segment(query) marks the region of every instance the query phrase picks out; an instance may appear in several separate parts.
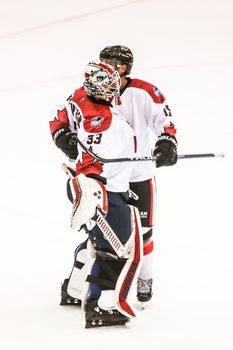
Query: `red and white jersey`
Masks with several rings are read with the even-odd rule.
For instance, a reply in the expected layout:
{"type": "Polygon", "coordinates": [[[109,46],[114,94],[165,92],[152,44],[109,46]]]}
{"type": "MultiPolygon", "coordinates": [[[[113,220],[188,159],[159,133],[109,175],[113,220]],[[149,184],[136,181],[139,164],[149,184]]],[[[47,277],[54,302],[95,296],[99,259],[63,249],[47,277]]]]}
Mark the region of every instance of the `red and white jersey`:
{"type": "MultiPolygon", "coordinates": [[[[151,84],[141,80],[128,78],[128,83],[126,87],[123,91],[120,98],[121,103],[115,107],[119,112],[128,122],[133,129],[136,137],[137,156],[150,156],[154,148],[157,136],[159,136],[165,132],[173,135],[177,134],[175,129],[170,109],[163,95],[158,88],[151,84]]],[[[153,177],[155,172],[155,164],[148,161],[146,162],[134,162],[134,169],[131,181],[134,182],[146,180],[153,177]]]]}
{"type": "MultiPolygon", "coordinates": [[[[114,107],[104,101],[99,101],[96,103],[91,100],[87,96],[84,88],[79,88],[73,95],[64,105],[57,106],[53,121],[50,122],[51,133],[62,127],[69,127],[73,132],[77,132],[78,137],[83,144],[94,153],[104,158],[134,157],[135,153],[134,132],[130,126],[114,107]]],[[[102,176],[107,179],[106,190],[113,192],[126,192],[129,188],[129,183],[132,176],[133,165],[132,162],[111,163],[104,164],[99,162],[87,153],[78,144],[78,157],[76,163],[76,173],[93,174],[102,176]]]]}
{"type": "MultiPolygon", "coordinates": [[[[116,111],[126,120],[134,131],[135,139],[135,152],[133,156],[150,156],[154,148],[157,136],[165,132],[172,135],[176,135],[176,130],[174,126],[173,118],[164,96],[156,86],[141,80],[128,78],[128,83],[126,88],[122,91],[119,104],[114,105],[116,111]]],[[[83,86],[75,92],[72,98],[74,106],[72,106],[69,99],[65,104],[58,106],[53,115],[54,120],[50,123],[51,133],[62,127],[69,127],[74,133],[77,128],[79,117],[79,112],[82,116],[82,111],[78,105],[83,98],[87,96],[83,86]],[[79,100],[75,101],[77,97],[79,100]],[[75,108],[75,102],[77,105],[75,108]]],[[[155,170],[155,164],[149,161],[143,162],[133,162],[133,170],[130,182],[134,182],[143,181],[154,177],[155,170]]],[[[113,137],[107,147],[113,154],[116,150],[114,148],[119,146],[119,142],[113,137]]],[[[103,106],[112,112],[114,108],[103,106]]],[[[99,156],[105,157],[98,148],[99,156]]],[[[127,157],[126,153],[122,153],[120,157],[127,157]]],[[[116,163],[116,168],[121,166],[120,163],[116,163]]]]}

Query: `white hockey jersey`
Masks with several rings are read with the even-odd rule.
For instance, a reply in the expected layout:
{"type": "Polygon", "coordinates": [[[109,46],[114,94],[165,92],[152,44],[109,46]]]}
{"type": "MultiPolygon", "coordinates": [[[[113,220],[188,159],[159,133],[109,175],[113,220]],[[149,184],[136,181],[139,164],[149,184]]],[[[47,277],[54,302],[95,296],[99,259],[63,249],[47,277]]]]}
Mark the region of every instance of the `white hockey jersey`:
{"type": "MultiPolygon", "coordinates": [[[[131,140],[132,128],[134,132],[134,152],[132,156],[150,156],[154,148],[157,136],[160,136],[163,132],[173,135],[177,134],[175,129],[171,111],[163,95],[158,88],[151,84],[141,80],[127,78],[128,83],[121,93],[120,104],[114,104],[114,108],[105,106],[112,113],[119,113],[128,122],[131,127],[129,130],[129,137],[131,140]]],[[[78,129],[79,121],[82,111],[73,104],[73,109],[69,99],[66,103],[58,106],[53,114],[53,119],[50,123],[51,134],[61,127],[67,127],[74,132],[78,129]]],[[[92,147],[97,148],[98,155],[106,158],[129,157],[129,153],[126,152],[126,148],[120,148],[125,136],[121,140],[121,136],[118,132],[110,137],[109,143],[106,149],[102,149],[93,141],[92,147]],[[115,155],[118,151],[118,156],[115,155]]],[[[130,182],[135,182],[142,181],[153,178],[155,171],[155,164],[149,161],[133,162],[130,167],[133,169],[130,182]]],[[[74,100],[77,98],[81,101],[86,95],[84,88],[82,87],[76,91],[70,100],[74,100]]],[[[113,165],[109,164],[106,168],[110,167],[121,169],[121,164],[117,163],[113,165]]],[[[127,130],[126,126],[123,130],[127,130]]],[[[126,166],[129,167],[129,162],[126,166]]]]}
{"type": "MultiPolygon", "coordinates": [[[[176,132],[174,125],[171,112],[162,93],[154,85],[138,79],[132,79],[128,78],[128,83],[123,91],[122,91],[120,99],[121,103],[115,107],[119,112],[128,122],[134,131],[136,138],[136,148],[137,156],[150,156],[154,148],[157,136],[159,136],[163,133],[168,133],[174,136],[176,132]]],[[[155,164],[149,161],[145,162],[135,162],[131,180],[132,182],[143,181],[153,177],[155,172],[155,164]]]]}
{"type": "MultiPolygon", "coordinates": [[[[66,104],[59,106],[56,110],[54,120],[50,122],[51,133],[60,128],[69,126],[72,131],[76,131],[79,139],[83,143],[85,147],[89,149],[94,153],[104,158],[112,158],[133,157],[135,154],[134,132],[130,126],[123,117],[121,117],[114,107],[109,104],[105,101],[92,101],[88,98],[84,89],[80,87],[73,95],[66,104]]],[[[76,174],[82,173],[86,175],[93,174],[105,177],[107,181],[106,190],[113,192],[126,192],[129,188],[129,183],[132,176],[133,164],[132,162],[109,163],[105,164],[99,162],[89,154],[78,144],[78,157],[76,163],[76,174]]]]}

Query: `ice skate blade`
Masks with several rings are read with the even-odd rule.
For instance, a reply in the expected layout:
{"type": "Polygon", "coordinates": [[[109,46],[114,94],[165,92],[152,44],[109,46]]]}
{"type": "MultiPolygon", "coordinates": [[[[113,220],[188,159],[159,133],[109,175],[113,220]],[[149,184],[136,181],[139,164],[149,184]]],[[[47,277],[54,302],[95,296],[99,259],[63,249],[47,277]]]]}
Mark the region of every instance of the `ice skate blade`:
{"type": "Polygon", "coordinates": [[[61,299],[60,305],[63,306],[68,306],[81,307],[81,300],[77,299],[63,299],[62,301],[61,299]]]}
{"type": "Polygon", "coordinates": [[[116,326],[120,326],[124,325],[129,322],[129,319],[125,319],[127,320],[115,321],[106,321],[98,320],[86,321],[85,329],[93,328],[108,327],[116,326]]]}

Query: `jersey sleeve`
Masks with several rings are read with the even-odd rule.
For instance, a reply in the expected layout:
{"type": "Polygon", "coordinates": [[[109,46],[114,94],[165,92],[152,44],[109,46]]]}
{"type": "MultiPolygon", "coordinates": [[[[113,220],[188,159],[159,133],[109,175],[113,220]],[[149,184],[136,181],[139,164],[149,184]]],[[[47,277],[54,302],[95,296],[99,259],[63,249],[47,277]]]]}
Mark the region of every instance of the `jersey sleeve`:
{"type": "Polygon", "coordinates": [[[164,96],[158,88],[152,85],[147,87],[148,94],[146,100],[146,112],[147,120],[148,124],[155,135],[159,136],[163,133],[167,133],[171,135],[175,135],[176,131],[173,116],[170,108],[164,96]]]}
{"type": "Polygon", "coordinates": [[[171,135],[175,135],[176,131],[172,114],[171,110],[164,96],[160,90],[154,85],[142,80],[138,79],[133,79],[128,87],[136,88],[139,102],[135,101],[136,108],[138,109],[138,113],[141,113],[141,117],[144,117],[147,125],[154,134],[158,136],[165,132],[171,135]]]}
{"type": "Polygon", "coordinates": [[[66,103],[59,104],[55,106],[54,107],[50,112],[50,117],[49,115],[50,120],[49,124],[50,128],[50,131],[52,135],[58,130],[62,128],[67,128],[71,130],[73,133],[76,129],[76,126],[74,122],[69,101],[64,102],[66,103]]]}

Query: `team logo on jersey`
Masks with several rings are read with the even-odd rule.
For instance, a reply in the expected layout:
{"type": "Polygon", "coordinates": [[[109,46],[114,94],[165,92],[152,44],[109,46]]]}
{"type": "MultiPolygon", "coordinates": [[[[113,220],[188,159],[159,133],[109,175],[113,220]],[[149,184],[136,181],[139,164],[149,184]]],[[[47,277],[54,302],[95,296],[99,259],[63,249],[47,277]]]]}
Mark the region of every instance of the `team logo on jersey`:
{"type": "Polygon", "coordinates": [[[100,127],[103,122],[103,118],[99,116],[96,117],[91,120],[91,121],[90,125],[95,128],[96,128],[100,127]]]}
{"type": "Polygon", "coordinates": [[[148,216],[148,212],[146,211],[140,211],[139,213],[141,220],[143,218],[147,218],[148,216]]]}
{"type": "Polygon", "coordinates": [[[152,97],[155,103],[157,103],[162,104],[165,100],[165,98],[160,90],[155,86],[153,86],[153,92],[152,97]]]}
{"type": "Polygon", "coordinates": [[[159,97],[160,96],[162,96],[162,92],[156,87],[154,85],[154,91],[155,95],[159,97]]]}

